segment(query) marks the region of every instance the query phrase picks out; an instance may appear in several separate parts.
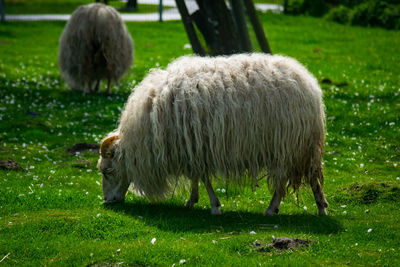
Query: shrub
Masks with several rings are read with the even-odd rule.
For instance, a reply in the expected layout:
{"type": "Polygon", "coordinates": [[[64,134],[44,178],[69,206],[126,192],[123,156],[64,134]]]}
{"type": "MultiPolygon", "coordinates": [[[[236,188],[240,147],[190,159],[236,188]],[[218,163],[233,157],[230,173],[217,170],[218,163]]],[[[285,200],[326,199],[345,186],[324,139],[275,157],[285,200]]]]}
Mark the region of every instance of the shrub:
{"type": "Polygon", "coordinates": [[[359,0],[294,0],[289,2],[285,13],[292,14],[303,14],[320,17],[325,15],[325,18],[334,21],[345,24],[349,23],[353,25],[368,26],[377,26],[389,29],[400,29],[400,0],[388,0],[384,1],[376,0],[369,0],[365,1],[359,0]]]}
{"type": "Polygon", "coordinates": [[[285,9],[285,13],[290,14],[305,14],[313,16],[320,17],[324,15],[324,14],[328,12],[329,8],[325,0],[295,0],[293,1],[289,1],[289,2],[288,6],[286,11],[285,9]]]}
{"type": "Polygon", "coordinates": [[[390,29],[399,29],[400,19],[400,5],[389,4],[387,1],[371,0],[366,2],[355,7],[353,12],[352,19],[351,23],[355,25],[368,26],[378,26],[390,29]]]}
{"type": "Polygon", "coordinates": [[[348,24],[351,22],[352,18],[352,10],[346,6],[340,5],[340,6],[333,8],[332,8],[326,16],[327,19],[330,20],[344,24],[348,24]]]}

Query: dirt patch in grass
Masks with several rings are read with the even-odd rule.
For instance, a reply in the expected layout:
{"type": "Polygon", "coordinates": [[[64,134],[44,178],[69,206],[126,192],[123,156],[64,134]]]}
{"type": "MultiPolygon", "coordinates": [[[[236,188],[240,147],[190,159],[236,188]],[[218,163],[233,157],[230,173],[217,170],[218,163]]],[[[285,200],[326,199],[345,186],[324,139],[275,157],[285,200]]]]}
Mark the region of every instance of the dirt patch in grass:
{"type": "Polygon", "coordinates": [[[23,170],[21,166],[20,166],[18,162],[13,159],[10,158],[5,160],[0,160],[0,169],[7,170],[23,170]]]}
{"type": "Polygon", "coordinates": [[[75,160],[72,164],[73,167],[81,169],[86,169],[90,167],[90,166],[94,163],[88,160],[82,159],[76,161],[75,160]]]}
{"type": "Polygon", "coordinates": [[[339,201],[346,201],[359,203],[364,204],[370,204],[375,203],[379,201],[400,201],[400,185],[392,183],[387,182],[383,183],[374,183],[362,184],[356,183],[340,191],[335,198],[339,201]]]}
{"type": "Polygon", "coordinates": [[[280,238],[275,238],[272,243],[267,243],[260,241],[257,240],[252,243],[252,245],[255,249],[255,251],[260,252],[270,252],[279,251],[277,252],[285,251],[289,251],[293,252],[295,250],[300,248],[309,247],[312,241],[296,238],[278,237],[280,238]]]}
{"type": "Polygon", "coordinates": [[[67,153],[71,155],[75,154],[79,154],[84,151],[88,151],[92,152],[99,153],[100,146],[97,144],[90,144],[86,143],[82,142],[84,143],[79,143],[75,144],[71,147],[67,149],[67,153]]]}
{"type": "Polygon", "coordinates": [[[322,78],[320,82],[323,84],[332,85],[334,85],[339,87],[343,87],[349,85],[348,82],[344,81],[333,81],[329,78],[322,78]]]}

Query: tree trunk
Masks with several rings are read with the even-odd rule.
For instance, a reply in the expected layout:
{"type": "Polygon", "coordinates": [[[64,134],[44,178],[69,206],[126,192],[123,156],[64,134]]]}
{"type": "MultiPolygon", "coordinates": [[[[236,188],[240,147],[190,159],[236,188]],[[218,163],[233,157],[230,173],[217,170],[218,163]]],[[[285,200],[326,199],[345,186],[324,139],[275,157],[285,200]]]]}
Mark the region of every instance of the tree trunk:
{"type": "Polygon", "coordinates": [[[193,18],[205,38],[207,43],[209,46],[211,55],[225,55],[240,52],[240,43],[237,36],[237,33],[233,19],[229,10],[224,0],[196,0],[199,7],[199,11],[196,11],[193,18]]]}
{"type": "Polygon", "coordinates": [[[244,2],[249,18],[251,22],[261,49],[263,52],[271,54],[271,50],[263,28],[261,23],[259,19],[252,0],[244,0],[244,2]]]}
{"type": "Polygon", "coordinates": [[[287,14],[288,10],[287,11],[288,7],[288,0],[283,0],[283,13],[286,14],[287,14]]]}
{"type": "Polygon", "coordinates": [[[5,5],[4,0],[0,0],[1,1],[0,4],[1,20],[1,22],[5,22],[5,5]]]}
{"type": "MultiPolygon", "coordinates": [[[[179,11],[181,15],[184,26],[195,54],[205,55],[205,50],[201,45],[196,32],[193,21],[201,33],[209,49],[208,54],[213,56],[218,55],[227,55],[242,52],[250,52],[253,50],[250,39],[242,3],[243,0],[231,0],[233,15],[231,13],[224,0],[196,0],[199,9],[191,15],[189,14],[184,0],[175,0],[179,11]]],[[[270,54],[270,49],[261,24],[259,20],[252,1],[250,0],[244,0],[245,5],[262,51],[270,54]]]]}
{"type": "Polygon", "coordinates": [[[240,43],[240,48],[241,52],[250,52],[253,50],[250,38],[244,11],[243,4],[242,0],[230,0],[232,10],[234,19],[238,34],[240,43]]]}
{"type": "Polygon", "coordinates": [[[201,45],[199,40],[196,34],[196,32],[192,23],[192,20],[189,14],[186,6],[184,2],[184,0],[175,0],[178,9],[181,15],[183,23],[193,50],[195,54],[197,54],[201,56],[203,56],[206,54],[202,46],[201,45]]]}
{"type": "Polygon", "coordinates": [[[129,10],[137,10],[137,0],[128,0],[127,2],[126,9],[129,10]]]}

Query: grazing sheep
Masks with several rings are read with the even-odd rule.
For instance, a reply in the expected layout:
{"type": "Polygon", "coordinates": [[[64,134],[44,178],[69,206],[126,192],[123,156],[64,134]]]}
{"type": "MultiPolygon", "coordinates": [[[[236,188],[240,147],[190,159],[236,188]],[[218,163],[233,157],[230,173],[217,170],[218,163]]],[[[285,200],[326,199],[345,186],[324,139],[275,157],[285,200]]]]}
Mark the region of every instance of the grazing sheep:
{"type": "Polygon", "coordinates": [[[59,52],[58,56],[60,73],[64,78],[73,90],[83,89],[85,94],[91,91],[98,91],[100,80],[107,79],[107,93],[110,93],[110,85],[112,81],[117,82],[129,69],[133,60],[133,41],[127,29],[118,12],[112,7],[101,4],[90,4],[81,6],[73,13],[64,30],[61,36],[59,44],[59,52]]]}
{"type": "Polygon", "coordinates": [[[275,193],[265,215],[272,215],[279,212],[280,203],[289,186],[297,191],[302,183],[310,183],[320,214],[326,214],[327,203],[322,190],[323,180],[322,159],[325,131],[325,116],[321,90],[316,80],[303,66],[293,59],[277,55],[255,54],[241,54],[228,57],[207,57],[185,56],[173,62],[164,70],[152,70],[130,96],[122,114],[118,129],[103,141],[98,167],[103,174],[103,192],[105,201],[123,201],[129,185],[133,183],[135,189],[152,200],[162,199],[178,181],[185,177],[191,181],[191,196],[185,206],[191,207],[199,201],[198,180],[202,180],[208,192],[212,208],[212,214],[220,214],[220,203],[213,190],[210,179],[228,179],[243,185],[249,180],[254,183],[261,174],[267,175],[269,188],[275,193]]]}

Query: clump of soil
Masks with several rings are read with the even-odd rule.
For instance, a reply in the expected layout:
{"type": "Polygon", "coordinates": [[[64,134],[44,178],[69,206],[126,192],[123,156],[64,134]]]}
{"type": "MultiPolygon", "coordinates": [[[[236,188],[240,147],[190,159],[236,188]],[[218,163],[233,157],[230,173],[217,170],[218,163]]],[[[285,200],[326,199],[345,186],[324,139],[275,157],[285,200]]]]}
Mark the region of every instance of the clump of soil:
{"type": "Polygon", "coordinates": [[[26,110],[25,113],[29,116],[33,118],[40,116],[41,116],[41,114],[34,111],[28,110],[26,110]]]}
{"type": "Polygon", "coordinates": [[[89,168],[92,164],[92,162],[88,160],[80,159],[80,160],[73,162],[72,165],[73,167],[81,169],[85,169],[89,168]]]}
{"type": "Polygon", "coordinates": [[[331,79],[327,78],[323,78],[321,81],[321,83],[326,84],[333,84],[333,81],[331,79]]]}
{"type": "Polygon", "coordinates": [[[10,158],[6,160],[0,160],[0,169],[7,170],[22,170],[22,168],[19,164],[18,162],[17,162],[13,159],[10,158]]]}
{"type": "Polygon", "coordinates": [[[78,154],[84,151],[89,151],[97,153],[99,152],[100,146],[97,144],[90,144],[83,142],[84,143],[79,143],[75,144],[71,147],[67,149],[67,153],[72,155],[74,154],[78,154]]]}
{"type": "Polygon", "coordinates": [[[253,247],[255,248],[257,252],[271,252],[275,250],[276,251],[283,251],[287,250],[290,251],[294,251],[294,249],[304,247],[309,247],[312,241],[303,239],[295,238],[280,237],[278,238],[273,239],[273,242],[268,244],[264,242],[260,241],[257,240],[252,243],[253,247]]]}
{"type": "Polygon", "coordinates": [[[333,81],[329,78],[322,78],[321,81],[322,84],[333,85],[338,86],[336,87],[341,87],[349,85],[346,81],[333,81]]]}
{"type": "Polygon", "coordinates": [[[275,249],[284,250],[289,250],[293,248],[299,247],[307,247],[310,245],[310,241],[308,240],[301,239],[297,238],[292,238],[280,237],[282,238],[277,238],[273,240],[273,242],[269,244],[271,246],[275,248],[275,249]]]}
{"type": "Polygon", "coordinates": [[[371,204],[381,200],[382,201],[400,201],[400,186],[396,184],[388,182],[384,183],[372,183],[360,184],[356,183],[345,189],[340,192],[336,197],[338,201],[353,201],[357,203],[366,204],[371,204]]]}

